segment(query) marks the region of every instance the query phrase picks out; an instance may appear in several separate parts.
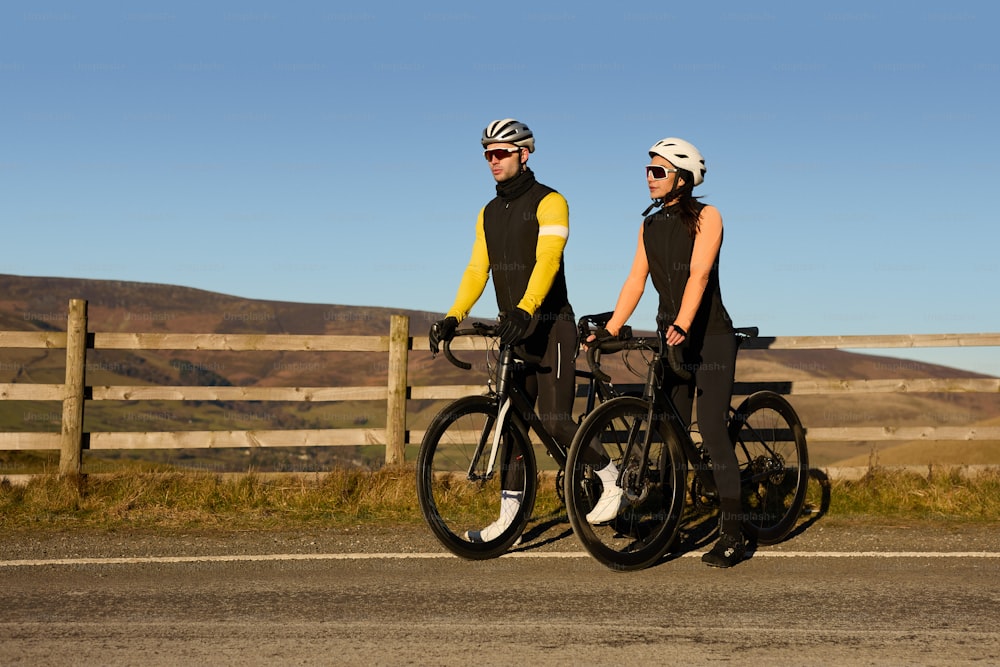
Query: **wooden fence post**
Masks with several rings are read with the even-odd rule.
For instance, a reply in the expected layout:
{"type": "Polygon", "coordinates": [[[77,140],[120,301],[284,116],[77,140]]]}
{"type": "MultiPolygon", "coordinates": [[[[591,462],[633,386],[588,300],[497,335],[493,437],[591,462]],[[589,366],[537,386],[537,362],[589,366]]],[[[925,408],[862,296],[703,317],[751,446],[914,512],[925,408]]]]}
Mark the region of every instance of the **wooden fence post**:
{"type": "Polygon", "coordinates": [[[85,367],[88,321],[87,300],[73,299],[69,302],[67,325],[66,360],[65,380],[61,430],[60,475],[80,475],[82,468],[83,422],[85,367]]]}
{"type": "Polygon", "coordinates": [[[386,425],[386,465],[397,465],[404,462],[404,448],[406,437],[407,366],[408,362],[409,338],[409,317],[402,315],[391,315],[388,369],[388,391],[386,425]]]}

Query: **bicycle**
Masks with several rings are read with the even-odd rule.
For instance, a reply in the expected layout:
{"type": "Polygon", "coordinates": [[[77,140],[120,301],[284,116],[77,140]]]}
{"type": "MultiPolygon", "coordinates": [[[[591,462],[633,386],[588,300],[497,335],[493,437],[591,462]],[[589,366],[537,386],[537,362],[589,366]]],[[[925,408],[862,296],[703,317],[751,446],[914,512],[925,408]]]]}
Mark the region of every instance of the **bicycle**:
{"type": "MultiPolygon", "coordinates": [[[[663,557],[677,537],[689,491],[694,506],[702,511],[719,505],[707,451],[692,438],[692,431],[662,386],[665,372],[683,381],[692,377],[675,346],[667,346],[662,331],[654,337],[631,337],[628,331],[618,340],[591,342],[587,359],[600,382],[608,378],[600,369],[600,353],[640,350],[649,355],[645,386],[641,397],[615,397],[597,408],[581,423],[567,456],[564,494],[572,529],[586,550],[600,562],[616,570],[636,570],[650,566],[663,557]],[[602,483],[583,453],[600,450],[618,466],[618,481],[629,503],[613,521],[599,526],[588,523],[586,517],[601,496],[602,483]]],[[[780,394],[765,390],[749,395],[736,409],[730,408],[728,431],[739,460],[744,533],[748,539],[760,544],[774,544],[789,534],[802,511],[808,482],[808,455],[804,429],[792,406],[780,394]]],[[[736,329],[738,343],[757,335],[757,328],[736,329]]]]}
{"type": "MultiPolygon", "coordinates": [[[[422,513],[434,534],[450,552],[467,559],[487,559],[499,556],[519,541],[533,510],[538,488],[538,471],[530,434],[534,435],[557,466],[556,488],[561,500],[567,451],[546,429],[521,385],[521,378],[531,360],[518,359],[512,346],[500,344],[485,395],[459,398],[446,406],[435,416],[424,435],[417,458],[417,494],[422,513]],[[492,540],[474,541],[465,533],[485,516],[500,516],[501,484],[507,481],[506,488],[523,488],[520,506],[507,529],[492,540]]],[[[597,404],[618,396],[611,383],[601,380],[591,372],[578,369],[575,374],[586,383],[586,414],[597,404]]],[[[469,328],[456,330],[455,337],[470,336],[496,338],[495,326],[477,322],[469,328]]],[[[590,333],[589,322],[605,324],[610,313],[600,316],[585,316],[577,322],[581,335],[590,333]]],[[[456,366],[468,370],[472,365],[455,357],[449,340],[441,345],[445,357],[456,366]]],[[[492,349],[487,358],[492,359],[492,349]]]]}

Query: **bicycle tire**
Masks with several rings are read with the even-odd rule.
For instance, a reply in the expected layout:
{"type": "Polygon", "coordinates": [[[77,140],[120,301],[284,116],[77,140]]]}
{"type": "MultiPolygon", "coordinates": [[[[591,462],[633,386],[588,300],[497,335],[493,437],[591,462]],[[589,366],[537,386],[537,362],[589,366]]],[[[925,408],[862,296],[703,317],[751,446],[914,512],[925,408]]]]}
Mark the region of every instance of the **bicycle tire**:
{"type": "Polygon", "coordinates": [[[687,465],[679,445],[670,437],[663,437],[667,430],[658,420],[654,424],[647,472],[644,479],[635,478],[642,437],[648,427],[648,402],[634,397],[616,397],[596,408],[581,425],[568,454],[565,492],[567,512],[576,537],[587,551],[601,563],[616,571],[630,571],[646,568],[660,560],[676,538],[685,502],[687,465]],[[587,522],[586,515],[594,508],[603,488],[592,463],[584,462],[585,458],[593,461],[592,448],[598,443],[619,469],[626,469],[625,488],[635,491],[632,501],[612,522],[596,526],[587,522]],[[639,448],[628,463],[624,461],[629,437],[639,438],[639,448]]]}
{"type": "Polygon", "coordinates": [[[740,469],[741,493],[744,514],[743,527],[746,536],[760,544],[773,544],[779,542],[788,535],[801,515],[808,484],[809,468],[807,447],[804,428],[790,403],[780,395],[771,391],[759,391],[746,398],[732,416],[729,428],[729,434],[735,448],[740,469]]]}
{"type": "MultiPolygon", "coordinates": [[[[520,537],[531,514],[537,490],[537,469],[533,451],[523,430],[512,417],[508,418],[502,438],[504,445],[519,448],[521,465],[513,469],[517,475],[523,474],[524,494],[519,508],[508,528],[494,539],[483,542],[472,542],[464,535],[467,530],[478,530],[495,518],[500,516],[501,474],[487,474],[490,448],[499,410],[496,399],[488,396],[469,396],[454,401],[437,414],[425,433],[418,453],[416,485],[418,500],[423,516],[434,534],[449,551],[462,558],[476,560],[495,558],[507,551],[520,537]],[[470,475],[476,448],[481,437],[486,444],[478,464],[470,475]]],[[[499,472],[503,456],[497,459],[496,467],[499,472]]]]}

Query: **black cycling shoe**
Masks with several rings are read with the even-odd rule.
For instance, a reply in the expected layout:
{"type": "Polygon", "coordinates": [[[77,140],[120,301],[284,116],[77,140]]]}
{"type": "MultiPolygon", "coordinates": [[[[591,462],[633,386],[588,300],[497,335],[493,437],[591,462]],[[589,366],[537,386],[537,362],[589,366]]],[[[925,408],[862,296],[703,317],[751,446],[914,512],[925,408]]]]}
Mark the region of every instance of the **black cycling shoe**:
{"type": "Polygon", "coordinates": [[[746,546],[741,536],[734,536],[722,534],[712,549],[703,555],[702,561],[710,566],[724,568],[732,567],[744,559],[746,552],[746,546]]]}

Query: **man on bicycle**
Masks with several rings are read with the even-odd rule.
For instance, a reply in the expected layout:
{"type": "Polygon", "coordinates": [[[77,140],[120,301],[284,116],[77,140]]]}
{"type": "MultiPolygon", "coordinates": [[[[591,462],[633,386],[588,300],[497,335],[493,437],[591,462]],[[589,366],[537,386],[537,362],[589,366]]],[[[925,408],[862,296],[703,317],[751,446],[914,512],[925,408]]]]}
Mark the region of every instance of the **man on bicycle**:
{"type": "MultiPolygon", "coordinates": [[[[534,149],[533,133],[524,123],[508,118],[491,122],[483,131],[481,143],[496,184],[496,196],[479,211],[473,250],[453,303],[445,318],[434,323],[429,332],[430,349],[436,353],[440,342],[451,339],[457,327],[480,298],[491,273],[499,312],[499,332],[502,343],[516,345],[519,355],[530,361],[524,389],[537,401],[537,412],[547,430],[567,449],[576,430],[571,412],[575,396],[575,358],[578,345],[573,311],[567,295],[562,254],[568,237],[568,205],[563,195],[537,181],[527,162],[534,149]]],[[[500,518],[480,531],[469,531],[466,538],[472,541],[491,541],[507,528],[520,505],[523,494],[522,482],[515,473],[503,478],[500,518]]],[[[515,457],[505,469],[517,464],[515,457]]]]}

